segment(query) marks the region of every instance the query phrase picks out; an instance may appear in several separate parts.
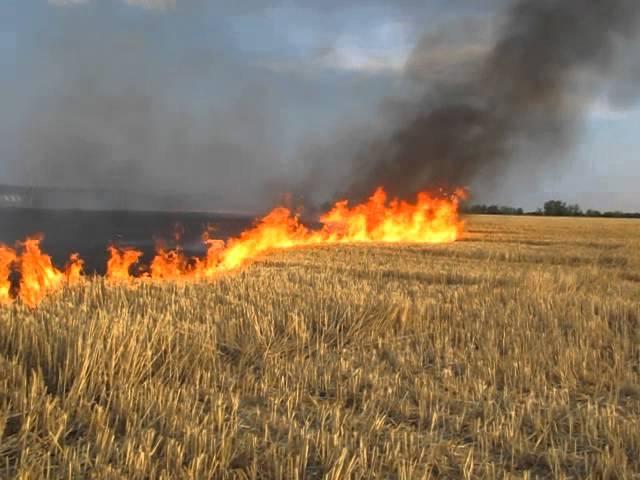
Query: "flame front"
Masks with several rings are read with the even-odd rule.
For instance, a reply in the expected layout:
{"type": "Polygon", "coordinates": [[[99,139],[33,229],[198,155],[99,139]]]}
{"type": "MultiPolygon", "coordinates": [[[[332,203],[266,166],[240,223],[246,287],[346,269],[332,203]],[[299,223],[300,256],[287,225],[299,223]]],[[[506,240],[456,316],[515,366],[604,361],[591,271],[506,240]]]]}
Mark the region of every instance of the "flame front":
{"type": "Polygon", "coordinates": [[[332,210],[321,217],[330,242],[387,242],[446,243],[455,241],[462,232],[463,225],[458,216],[459,199],[464,195],[461,190],[451,198],[441,199],[435,198],[425,193],[419,193],[415,204],[394,199],[387,206],[387,196],[384,190],[380,188],[370,197],[369,202],[350,208],[347,201],[338,202],[332,210]]]}
{"type": "Polygon", "coordinates": [[[127,249],[121,250],[114,246],[108,246],[109,258],[107,264],[107,279],[111,281],[126,281],[130,279],[131,275],[130,271],[132,266],[138,262],[142,255],[142,252],[131,249],[127,249]]]}
{"type": "Polygon", "coordinates": [[[65,269],[65,275],[67,282],[71,285],[75,285],[79,283],[83,280],[84,265],[84,261],[80,257],[79,253],[73,253],[70,257],[70,259],[65,269]]]}
{"type": "Polygon", "coordinates": [[[17,256],[15,250],[2,245],[0,245],[0,305],[3,305],[11,303],[11,282],[9,276],[10,276],[13,263],[17,260],[17,256]]]}
{"type": "Polygon", "coordinates": [[[51,257],[42,252],[40,246],[41,238],[36,237],[26,239],[22,244],[23,251],[19,258],[19,269],[21,277],[20,284],[20,298],[26,305],[34,307],[48,294],[59,289],[66,283],[76,283],[81,279],[83,263],[77,254],[72,255],[65,271],[60,271],[53,265],[51,257]]]}
{"type": "MultiPolygon", "coordinates": [[[[347,201],[338,201],[331,210],[320,217],[321,228],[311,229],[301,223],[299,215],[284,207],[275,208],[252,227],[227,242],[210,238],[207,234],[203,239],[207,247],[205,258],[187,258],[180,249],[159,248],[148,269],[141,278],[162,281],[188,281],[212,279],[216,276],[239,268],[268,251],[304,246],[345,243],[446,243],[455,241],[462,233],[464,225],[459,216],[459,202],[466,193],[460,190],[448,197],[436,197],[420,192],[415,203],[389,199],[381,187],[364,203],[351,207],[347,201]]],[[[40,238],[29,238],[22,244],[23,252],[19,255],[11,248],[0,245],[0,303],[11,303],[11,282],[9,278],[12,266],[17,263],[21,277],[19,297],[28,306],[35,306],[49,293],[67,284],[77,284],[83,277],[83,262],[77,254],[72,255],[64,271],[57,270],[53,265],[50,257],[40,251],[40,238]]],[[[132,267],[140,261],[143,252],[133,249],[125,249],[109,246],[106,278],[108,282],[131,281],[141,277],[132,274],[132,267]]]]}

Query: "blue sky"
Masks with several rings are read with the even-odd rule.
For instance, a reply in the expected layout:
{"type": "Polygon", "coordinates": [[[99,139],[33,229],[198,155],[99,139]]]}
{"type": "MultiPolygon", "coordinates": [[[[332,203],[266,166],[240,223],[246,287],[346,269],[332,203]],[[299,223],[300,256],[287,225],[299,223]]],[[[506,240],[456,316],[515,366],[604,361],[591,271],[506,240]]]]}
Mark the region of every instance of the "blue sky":
{"type": "MultiPolygon", "coordinates": [[[[0,182],[87,182],[98,186],[107,178],[131,182],[130,186],[163,190],[216,190],[230,205],[248,208],[265,197],[255,194],[244,204],[238,190],[254,192],[277,188],[278,178],[304,173],[308,146],[336,138],[379,114],[383,100],[411,89],[404,74],[405,64],[418,38],[448,22],[454,27],[459,18],[486,18],[489,23],[504,2],[490,0],[438,2],[329,1],[320,8],[312,2],[271,3],[254,0],[236,3],[199,0],[93,0],[3,0],[0,11],[0,182]],[[69,160],[68,143],[85,134],[91,141],[81,149],[90,157],[96,148],[102,153],[94,160],[69,160]],[[109,112],[94,113],[104,105],[75,95],[106,97],[109,112]],[[140,132],[144,141],[130,140],[130,131],[140,132]],[[116,99],[124,92],[131,97],[120,105],[116,99]]],[[[478,200],[534,208],[553,196],[589,208],[640,210],[638,151],[640,147],[640,109],[633,107],[620,112],[600,98],[589,107],[575,147],[543,170],[517,165],[490,186],[474,185],[478,200]]],[[[334,159],[327,159],[327,169],[341,172],[334,159]]]]}

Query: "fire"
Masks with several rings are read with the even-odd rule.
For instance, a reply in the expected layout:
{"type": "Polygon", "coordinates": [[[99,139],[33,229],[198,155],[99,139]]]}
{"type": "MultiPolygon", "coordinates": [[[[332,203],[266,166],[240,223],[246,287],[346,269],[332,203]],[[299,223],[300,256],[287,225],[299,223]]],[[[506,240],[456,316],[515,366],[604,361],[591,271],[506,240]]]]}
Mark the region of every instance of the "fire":
{"type": "Polygon", "coordinates": [[[65,268],[65,273],[66,281],[71,285],[75,285],[79,283],[83,280],[84,265],[84,261],[80,257],[79,253],[73,253],[70,257],[69,261],[65,268]]]}
{"type": "Polygon", "coordinates": [[[66,283],[77,283],[82,277],[82,271],[83,263],[77,254],[72,255],[65,271],[61,271],[54,267],[50,256],[42,252],[40,246],[41,238],[35,237],[26,239],[22,244],[23,251],[19,258],[19,267],[21,276],[20,285],[20,298],[27,306],[35,307],[47,294],[60,288],[66,283]]]}
{"type": "MultiPolygon", "coordinates": [[[[386,192],[380,188],[365,203],[350,207],[348,201],[340,201],[327,213],[320,218],[321,228],[312,230],[302,224],[298,215],[284,207],[275,208],[253,227],[227,242],[207,240],[208,252],[205,259],[186,259],[180,250],[159,249],[151,264],[149,277],[166,280],[210,278],[218,274],[234,270],[267,251],[303,246],[342,243],[378,242],[385,243],[445,243],[455,241],[462,232],[463,224],[458,215],[459,200],[465,196],[462,190],[447,198],[437,198],[425,193],[419,193],[416,203],[394,200],[388,201],[386,192]]],[[[134,264],[140,256],[140,252],[133,250],[119,251],[116,255],[129,255],[134,264]]],[[[109,270],[108,276],[127,276],[128,268],[117,272],[109,270]]],[[[121,258],[112,253],[111,260],[121,258]]],[[[114,265],[119,268],[117,260],[114,265]]]]}
{"type": "Polygon", "coordinates": [[[40,238],[31,238],[26,240],[23,244],[24,251],[20,258],[20,270],[21,274],[20,291],[21,298],[27,305],[34,306],[51,290],[56,289],[61,283],[63,279],[63,273],[56,269],[53,265],[50,257],[42,252],[40,248],[40,238]]]}
{"type": "Polygon", "coordinates": [[[215,268],[222,271],[228,271],[238,268],[248,260],[254,258],[268,250],[288,248],[316,243],[314,236],[305,226],[301,224],[298,216],[293,214],[289,209],[280,207],[273,210],[266,216],[253,228],[242,233],[238,238],[230,240],[225,249],[220,255],[220,262],[215,268]]]}
{"type": "Polygon", "coordinates": [[[0,245],[0,305],[11,303],[11,282],[9,278],[11,272],[11,268],[17,257],[15,250],[12,249],[5,246],[0,245]]]}
{"type": "MultiPolygon", "coordinates": [[[[320,217],[320,227],[313,230],[302,223],[298,214],[285,207],[277,207],[257,222],[253,227],[226,242],[210,238],[206,233],[203,239],[208,251],[204,258],[187,258],[180,248],[168,249],[163,246],[157,248],[156,254],[144,274],[136,276],[132,272],[133,267],[140,262],[143,253],[138,250],[109,246],[106,279],[110,282],[132,281],[137,278],[165,281],[193,281],[211,279],[221,274],[238,269],[266,252],[296,247],[345,243],[453,243],[462,233],[464,225],[459,216],[459,201],[465,197],[465,191],[459,190],[447,197],[420,193],[414,203],[389,198],[381,187],[364,203],[352,206],[346,200],[337,202],[331,210],[320,217]]],[[[23,252],[19,255],[11,248],[0,245],[0,303],[11,303],[11,283],[9,278],[13,264],[17,264],[21,277],[19,297],[26,305],[35,306],[48,294],[66,285],[76,284],[83,279],[83,260],[76,254],[72,255],[64,271],[56,270],[49,256],[40,251],[40,238],[29,238],[22,244],[23,252]]]]}
{"type": "Polygon", "coordinates": [[[332,210],[320,218],[325,227],[324,231],[328,234],[326,238],[329,242],[395,242],[444,243],[455,241],[461,233],[463,225],[458,219],[458,200],[463,194],[460,190],[450,199],[437,199],[425,193],[419,193],[415,204],[393,199],[387,206],[387,194],[380,187],[366,203],[350,208],[347,201],[338,202],[332,210]]]}
{"type": "Polygon", "coordinates": [[[110,256],[107,263],[107,279],[113,281],[125,281],[131,278],[130,270],[133,265],[137,263],[142,255],[142,252],[131,249],[121,250],[114,246],[109,246],[108,251],[110,256]]]}

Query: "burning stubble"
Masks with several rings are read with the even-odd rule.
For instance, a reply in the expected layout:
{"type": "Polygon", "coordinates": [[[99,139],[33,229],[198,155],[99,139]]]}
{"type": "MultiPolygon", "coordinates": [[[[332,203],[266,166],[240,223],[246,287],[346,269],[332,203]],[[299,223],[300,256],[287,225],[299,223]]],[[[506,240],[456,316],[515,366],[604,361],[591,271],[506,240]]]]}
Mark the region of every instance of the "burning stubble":
{"type": "MultiPolygon", "coordinates": [[[[459,215],[459,202],[466,194],[462,190],[447,198],[434,198],[425,193],[419,194],[414,203],[390,200],[383,189],[378,189],[365,204],[350,206],[347,201],[340,201],[320,218],[322,226],[314,229],[303,224],[298,215],[284,207],[275,208],[252,227],[226,242],[212,238],[207,234],[203,239],[207,247],[205,258],[187,258],[180,248],[168,250],[160,245],[149,268],[143,268],[143,277],[163,281],[199,281],[210,280],[240,268],[268,252],[299,247],[353,243],[401,243],[440,244],[454,242],[463,234],[464,224],[459,215]]],[[[11,272],[16,266],[21,276],[19,298],[28,306],[35,307],[49,294],[62,289],[67,284],[76,284],[83,279],[83,261],[78,254],[72,254],[64,271],[58,270],[53,264],[51,258],[40,249],[40,237],[32,237],[21,243],[20,253],[0,243],[0,305],[12,302],[11,272]]],[[[126,282],[134,279],[131,270],[141,259],[143,252],[132,249],[121,249],[110,245],[106,277],[109,282],[126,282]]]]}

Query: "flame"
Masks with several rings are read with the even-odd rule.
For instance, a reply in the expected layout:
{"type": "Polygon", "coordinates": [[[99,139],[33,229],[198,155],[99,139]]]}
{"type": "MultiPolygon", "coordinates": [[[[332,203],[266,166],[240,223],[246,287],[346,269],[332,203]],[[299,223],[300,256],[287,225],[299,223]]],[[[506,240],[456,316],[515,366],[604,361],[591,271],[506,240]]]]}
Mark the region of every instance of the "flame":
{"type": "Polygon", "coordinates": [[[41,237],[30,237],[22,243],[23,251],[19,258],[19,262],[21,278],[20,285],[20,298],[26,305],[34,307],[49,293],[60,288],[66,283],[77,283],[82,277],[83,262],[77,254],[72,255],[65,271],[61,271],[54,267],[50,256],[42,252],[40,247],[41,237]]]}
{"type": "Polygon", "coordinates": [[[9,278],[13,264],[17,259],[16,251],[6,246],[0,245],[0,305],[5,305],[12,302],[11,293],[11,282],[9,278]]]}
{"type": "Polygon", "coordinates": [[[350,208],[347,201],[338,202],[332,210],[320,218],[325,227],[323,231],[328,232],[327,241],[332,242],[393,242],[446,243],[455,241],[462,231],[463,225],[458,218],[459,199],[462,198],[462,190],[455,193],[452,199],[435,198],[426,193],[419,193],[415,204],[393,199],[387,207],[387,193],[380,187],[366,203],[350,208]]]}
{"type": "Polygon", "coordinates": [[[59,286],[63,279],[63,274],[53,266],[52,262],[50,257],[42,252],[40,248],[40,238],[28,238],[23,244],[24,251],[20,258],[20,270],[21,274],[20,291],[20,296],[24,303],[30,306],[34,306],[42,300],[49,290],[53,290],[59,286]]]}
{"type": "Polygon", "coordinates": [[[464,226],[458,215],[459,201],[467,195],[460,188],[450,197],[437,198],[426,193],[419,193],[415,204],[395,199],[390,201],[385,191],[380,187],[365,203],[350,207],[348,201],[340,201],[327,213],[320,218],[321,228],[314,231],[302,224],[298,215],[284,207],[275,208],[252,228],[243,232],[239,237],[231,239],[226,243],[204,237],[208,247],[206,259],[186,259],[180,250],[159,249],[151,264],[150,278],[167,280],[211,278],[218,274],[234,270],[267,251],[294,247],[326,244],[374,242],[389,243],[409,242],[418,243],[445,243],[455,241],[460,235],[464,226]]]}
{"type": "Polygon", "coordinates": [[[109,258],[107,264],[107,279],[116,282],[129,280],[131,276],[130,270],[133,265],[137,263],[142,255],[142,252],[134,249],[120,249],[114,246],[108,246],[109,258]]]}
{"type": "MultiPolygon", "coordinates": [[[[347,200],[337,202],[331,210],[320,217],[320,228],[312,229],[302,223],[298,214],[285,207],[277,207],[261,219],[251,228],[226,242],[211,238],[207,232],[202,239],[208,249],[205,258],[187,258],[180,248],[169,249],[159,245],[146,273],[136,277],[162,281],[187,281],[211,279],[218,275],[235,270],[271,250],[324,244],[377,242],[384,243],[446,243],[455,241],[462,233],[464,224],[459,217],[459,201],[467,196],[465,190],[458,190],[449,197],[420,193],[414,203],[389,198],[384,189],[380,188],[364,203],[352,207],[347,200]]],[[[84,263],[77,253],[72,255],[64,271],[56,270],[49,256],[40,251],[40,237],[28,238],[22,245],[24,251],[19,255],[11,248],[0,245],[0,303],[11,303],[11,284],[9,277],[13,265],[17,262],[21,276],[19,297],[25,304],[34,307],[48,294],[66,285],[73,285],[83,280],[84,263]]],[[[131,269],[140,262],[143,252],[129,248],[119,248],[113,245],[108,247],[108,256],[106,278],[108,282],[132,281],[136,278],[131,269]]]]}
{"type": "Polygon", "coordinates": [[[68,284],[72,285],[76,285],[82,282],[84,278],[84,261],[80,257],[79,253],[73,253],[70,257],[69,261],[65,268],[65,276],[68,284]]]}
{"type": "Polygon", "coordinates": [[[230,240],[225,248],[220,254],[220,263],[213,268],[220,271],[228,271],[238,268],[248,260],[252,259],[268,250],[277,249],[283,249],[315,243],[313,234],[301,223],[297,215],[293,215],[289,209],[280,207],[273,210],[258,223],[254,228],[244,232],[238,238],[230,240]]]}
{"type": "Polygon", "coordinates": [[[151,278],[167,280],[176,280],[189,276],[195,271],[189,267],[189,261],[179,249],[169,250],[159,249],[150,266],[150,274],[151,278]]]}

